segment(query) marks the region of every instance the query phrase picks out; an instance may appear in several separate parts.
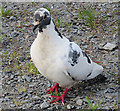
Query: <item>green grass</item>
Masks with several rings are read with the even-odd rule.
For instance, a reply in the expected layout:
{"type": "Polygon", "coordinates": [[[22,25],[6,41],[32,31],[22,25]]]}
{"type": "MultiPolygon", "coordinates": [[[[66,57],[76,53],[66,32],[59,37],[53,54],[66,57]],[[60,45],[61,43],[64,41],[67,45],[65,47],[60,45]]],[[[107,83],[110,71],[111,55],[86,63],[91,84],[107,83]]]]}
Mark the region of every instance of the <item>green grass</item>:
{"type": "Polygon", "coordinates": [[[90,109],[94,110],[99,108],[102,102],[101,100],[99,103],[97,103],[95,102],[94,106],[92,102],[91,102],[87,96],[85,97],[90,109]]]}
{"type": "Polygon", "coordinates": [[[20,106],[23,102],[22,100],[15,99],[12,95],[11,98],[14,105],[15,103],[16,107],[20,106]]]}
{"type": "Polygon", "coordinates": [[[61,18],[61,20],[57,18],[56,17],[55,24],[57,28],[58,28],[62,26],[63,26],[64,22],[61,18]]]}
{"type": "Polygon", "coordinates": [[[58,93],[54,92],[49,93],[54,96],[60,96],[60,92],[56,92],[58,93]]]}
{"type": "MultiPolygon", "coordinates": [[[[4,67],[3,71],[5,72],[9,72],[13,71],[17,72],[15,71],[19,72],[19,74],[20,76],[32,74],[39,74],[39,72],[36,67],[35,67],[33,63],[32,64],[30,60],[26,60],[26,61],[23,65],[23,62],[19,61],[19,56],[23,56],[20,54],[23,54],[19,51],[17,51],[13,49],[13,50],[9,55],[8,51],[3,52],[2,55],[2,60],[7,62],[11,61],[10,62],[10,64],[5,67],[4,67]],[[9,61],[8,60],[9,58],[9,61]]],[[[26,57],[30,55],[28,54],[26,54],[26,57]]]]}
{"type": "Polygon", "coordinates": [[[96,11],[93,7],[93,9],[89,8],[87,9],[81,10],[80,12],[80,9],[78,15],[79,19],[81,19],[85,22],[86,22],[88,26],[90,26],[93,31],[93,29],[96,30],[98,29],[96,27],[103,23],[106,19],[106,17],[98,18],[97,16],[100,14],[97,12],[96,11]]]}
{"type": "Polygon", "coordinates": [[[52,10],[45,5],[44,8],[45,8],[49,11],[50,11],[52,10]]]}
{"type": "Polygon", "coordinates": [[[1,13],[3,17],[6,17],[11,15],[12,13],[12,9],[4,11],[3,10],[2,6],[1,8],[1,13]]]}
{"type": "Polygon", "coordinates": [[[18,88],[17,91],[20,92],[27,92],[27,89],[24,87],[20,88],[18,88]]]}

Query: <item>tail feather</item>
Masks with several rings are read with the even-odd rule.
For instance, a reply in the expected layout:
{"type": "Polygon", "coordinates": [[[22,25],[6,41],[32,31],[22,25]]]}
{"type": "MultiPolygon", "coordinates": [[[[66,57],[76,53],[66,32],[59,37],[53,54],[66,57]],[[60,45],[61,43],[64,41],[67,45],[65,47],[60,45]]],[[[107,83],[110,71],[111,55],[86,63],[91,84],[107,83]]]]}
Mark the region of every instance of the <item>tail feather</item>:
{"type": "Polygon", "coordinates": [[[93,69],[91,75],[86,79],[90,79],[94,78],[103,72],[103,67],[100,65],[93,62],[93,69]]]}

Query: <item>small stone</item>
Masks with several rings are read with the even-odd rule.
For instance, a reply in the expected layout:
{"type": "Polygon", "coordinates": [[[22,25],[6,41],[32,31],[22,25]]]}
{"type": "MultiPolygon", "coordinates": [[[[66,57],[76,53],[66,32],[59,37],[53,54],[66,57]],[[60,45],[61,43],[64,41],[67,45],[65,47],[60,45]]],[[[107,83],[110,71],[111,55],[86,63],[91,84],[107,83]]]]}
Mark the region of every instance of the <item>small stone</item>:
{"type": "Polygon", "coordinates": [[[27,93],[23,93],[22,96],[23,97],[27,96],[27,93]]]}
{"type": "Polygon", "coordinates": [[[67,109],[71,109],[71,105],[69,103],[67,106],[67,109]]]}
{"type": "Polygon", "coordinates": [[[25,57],[19,57],[19,61],[24,62],[25,61],[25,57]]]}
{"type": "Polygon", "coordinates": [[[40,97],[38,96],[33,96],[32,99],[40,99],[40,97]]]}
{"type": "Polygon", "coordinates": [[[11,109],[12,108],[15,107],[15,104],[10,104],[11,109]]]}
{"type": "Polygon", "coordinates": [[[13,87],[15,86],[15,83],[11,83],[10,86],[13,87]]]}
{"type": "Polygon", "coordinates": [[[39,108],[39,104],[37,104],[32,108],[34,109],[38,109],[39,108]]]}
{"type": "Polygon", "coordinates": [[[76,104],[81,105],[82,105],[83,100],[82,99],[78,99],[76,102],[76,104]]]}
{"type": "Polygon", "coordinates": [[[3,77],[6,75],[6,72],[3,72],[1,73],[3,77]]]}
{"type": "Polygon", "coordinates": [[[51,105],[45,101],[40,105],[41,109],[43,109],[47,108],[51,105]]]}
{"type": "Polygon", "coordinates": [[[108,18],[109,17],[112,17],[112,14],[111,13],[107,13],[108,18]]]}
{"type": "Polygon", "coordinates": [[[9,101],[10,100],[8,96],[6,96],[5,99],[7,101],[9,101]]]}
{"type": "Polygon", "coordinates": [[[36,84],[37,83],[33,83],[33,82],[29,84],[29,86],[30,88],[35,86],[36,84]]]}
{"type": "Polygon", "coordinates": [[[10,78],[13,79],[14,77],[14,75],[11,75],[10,78]]]}
{"type": "Polygon", "coordinates": [[[32,96],[32,94],[28,94],[28,97],[31,98],[32,96]]]}
{"type": "Polygon", "coordinates": [[[22,78],[26,80],[28,82],[32,81],[31,80],[31,78],[29,76],[25,75],[23,75],[22,78]]]}
{"type": "Polygon", "coordinates": [[[104,92],[105,93],[115,93],[116,91],[112,86],[111,88],[107,88],[104,92]]]}
{"type": "Polygon", "coordinates": [[[12,16],[9,18],[11,21],[15,21],[16,19],[16,17],[12,16]]]}
{"type": "Polygon", "coordinates": [[[47,95],[42,95],[41,98],[43,97],[44,98],[50,97],[52,95],[50,94],[45,94],[47,95]]]}
{"type": "Polygon", "coordinates": [[[20,34],[16,31],[15,31],[11,33],[10,37],[13,38],[11,37],[16,37],[20,34]]]}
{"type": "Polygon", "coordinates": [[[109,43],[104,44],[101,48],[100,46],[99,49],[110,50],[111,51],[117,47],[117,45],[115,44],[109,43]]]}
{"type": "Polygon", "coordinates": [[[7,84],[10,85],[11,81],[8,81],[7,84]]]}

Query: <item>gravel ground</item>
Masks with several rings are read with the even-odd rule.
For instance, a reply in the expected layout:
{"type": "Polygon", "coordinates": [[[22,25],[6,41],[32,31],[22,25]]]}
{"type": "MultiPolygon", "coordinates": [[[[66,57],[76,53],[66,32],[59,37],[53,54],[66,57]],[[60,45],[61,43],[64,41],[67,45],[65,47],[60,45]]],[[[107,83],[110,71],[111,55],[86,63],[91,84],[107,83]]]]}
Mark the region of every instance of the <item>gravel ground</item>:
{"type": "MultiPolygon", "coordinates": [[[[26,109],[90,109],[85,97],[87,96],[94,106],[96,102],[98,104],[101,100],[102,102],[98,108],[99,109],[117,109],[119,100],[118,99],[118,88],[119,90],[118,81],[118,33],[117,35],[118,28],[117,15],[118,7],[118,3],[73,3],[75,2],[69,3],[36,3],[2,3],[3,10],[2,23],[2,86],[3,90],[2,95],[0,99],[2,102],[1,109],[20,109],[18,108],[26,109]],[[100,63],[104,68],[103,74],[108,79],[105,81],[100,81],[96,78],[92,80],[86,81],[82,81],[77,84],[71,88],[65,100],[65,105],[61,105],[61,102],[50,104],[51,98],[47,95],[45,90],[55,84],[48,80],[37,71],[32,62],[30,56],[30,47],[36,36],[37,32],[33,33],[32,28],[33,30],[33,15],[34,11],[41,7],[47,7],[50,11],[53,18],[60,32],[72,41],[74,41],[79,44],[81,48],[87,52],[93,60],[100,61],[100,63]],[[96,27],[92,29],[87,23],[87,22],[82,19],[78,18],[79,11],[83,10],[89,7],[95,8],[97,12],[99,12],[97,16],[96,21],[103,17],[107,18],[103,21],[100,21],[96,27]],[[107,43],[115,44],[114,48],[110,45],[108,46],[112,49],[106,49],[103,47],[107,43]],[[8,10],[12,10],[11,13],[4,13],[8,10]]],[[[65,91],[62,88],[60,92],[65,91]]]]}

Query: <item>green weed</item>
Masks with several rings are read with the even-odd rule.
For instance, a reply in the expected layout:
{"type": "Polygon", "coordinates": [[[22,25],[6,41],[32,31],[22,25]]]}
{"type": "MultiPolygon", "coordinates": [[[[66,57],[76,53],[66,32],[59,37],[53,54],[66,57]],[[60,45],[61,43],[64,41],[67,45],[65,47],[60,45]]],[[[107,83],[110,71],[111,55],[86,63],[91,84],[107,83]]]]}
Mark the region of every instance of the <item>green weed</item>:
{"type": "Polygon", "coordinates": [[[49,11],[50,11],[50,7],[49,9],[45,4],[44,8],[45,8],[49,11]]]}
{"type": "Polygon", "coordinates": [[[0,34],[0,42],[2,42],[2,36],[0,34]]]}
{"type": "Polygon", "coordinates": [[[24,101],[20,100],[15,99],[12,95],[11,97],[14,105],[15,104],[17,106],[21,105],[23,102],[24,101]]]}
{"type": "Polygon", "coordinates": [[[57,18],[55,21],[55,24],[58,29],[60,27],[63,26],[64,21],[57,18]]]}
{"type": "Polygon", "coordinates": [[[97,103],[95,101],[94,107],[93,104],[89,99],[87,96],[85,97],[90,109],[94,110],[99,108],[102,102],[101,100],[99,103],[97,103]]]}
{"type": "Polygon", "coordinates": [[[39,74],[39,72],[35,66],[33,65],[35,64],[30,63],[26,63],[26,67],[28,70],[28,72],[32,73],[39,74]]]}
{"type": "Polygon", "coordinates": [[[4,11],[3,12],[3,8],[1,8],[1,12],[3,17],[6,17],[11,15],[12,11],[12,9],[4,11]]]}
{"type": "Polygon", "coordinates": [[[72,27],[73,24],[71,22],[71,24],[67,22],[64,22],[65,25],[69,27],[72,27]]]}
{"type": "Polygon", "coordinates": [[[50,94],[54,96],[60,96],[60,93],[59,92],[55,93],[57,92],[51,92],[50,94]]]}
{"type": "Polygon", "coordinates": [[[24,87],[22,88],[17,89],[18,92],[27,92],[27,89],[24,87]]]}
{"type": "Polygon", "coordinates": [[[91,9],[89,8],[84,10],[79,11],[78,16],[79,18],[83,20],[83,21],[87,23],[87,25],[91,27],[92,29],[93,31],[93,29],[96,30],[97,30],[96,27],[102,23],[104,23],[102,22],[106,20],[106,17],[103,17],[99,19],[98,17],[97,19],[97,15],[100,13],[97,13],[95,9],[91,9]]]}

